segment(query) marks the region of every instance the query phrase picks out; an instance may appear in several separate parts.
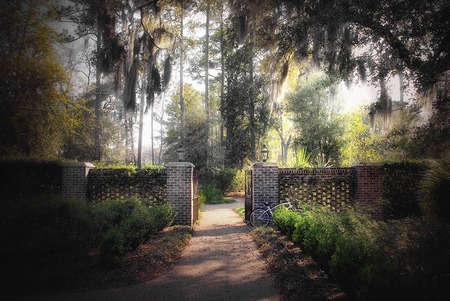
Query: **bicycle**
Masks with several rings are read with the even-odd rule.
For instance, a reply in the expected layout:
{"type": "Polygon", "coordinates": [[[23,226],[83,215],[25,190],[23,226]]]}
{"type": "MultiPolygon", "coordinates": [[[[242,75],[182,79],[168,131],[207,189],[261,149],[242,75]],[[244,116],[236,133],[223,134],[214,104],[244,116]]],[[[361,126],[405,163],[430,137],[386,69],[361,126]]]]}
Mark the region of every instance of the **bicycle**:
{"type": "Polygon", "coordinates": [[[261,208],[257,208],[252,211],[249,217],[250,224],[254,227],[267,226],[269,222],[273,221],[273,212],[277,207],[284,206],[289,209],[293,209],[294,208],[291,203],[290,201],[282,203],[281,203],[272,207],[270,207],[269,202],[265,202],[266,209],[261,208]]]}

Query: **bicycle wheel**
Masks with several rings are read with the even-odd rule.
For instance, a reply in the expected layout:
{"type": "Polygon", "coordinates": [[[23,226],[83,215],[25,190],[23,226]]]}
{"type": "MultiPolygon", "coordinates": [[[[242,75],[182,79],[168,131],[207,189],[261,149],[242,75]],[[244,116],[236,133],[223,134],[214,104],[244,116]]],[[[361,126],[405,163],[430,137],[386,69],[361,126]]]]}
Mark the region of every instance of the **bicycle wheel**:
{"type": "Polygon", "coordinates": [[[265,226],[269,223],[270,219],[269,215],[266,210],[259,208],[257,208],[251,212],[249,219],[252,226],[255,227],[265,226]]]}

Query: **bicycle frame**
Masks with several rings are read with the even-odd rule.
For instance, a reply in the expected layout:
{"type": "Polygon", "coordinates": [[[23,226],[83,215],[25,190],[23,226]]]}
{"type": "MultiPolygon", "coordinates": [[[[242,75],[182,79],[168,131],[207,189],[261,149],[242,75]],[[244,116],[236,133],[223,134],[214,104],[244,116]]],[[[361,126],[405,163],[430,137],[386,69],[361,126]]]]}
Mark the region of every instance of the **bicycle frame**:
{"type": "MultiPolygon", "coordinates": [[[[260,210],[264,210],[261,212],[262,211],[258,212],[261,213],[257,215],[257,220],[259,220],[263,221],[266,225],[271,221],[273,220],[273,211],[277,208],[281,206],[284,206],[290,209],[290,208],[294,208],[293,207],[290,201],[282,203],[281,203],[271,207],[270,206],[268,202],[265,202],[266,209],[262,208],[258,208],[253,211],[251,215],[252,215],[254,211],[260,210]]],[[[251,222],[253,226],[253,222],[251,220],[251,222]]]]}

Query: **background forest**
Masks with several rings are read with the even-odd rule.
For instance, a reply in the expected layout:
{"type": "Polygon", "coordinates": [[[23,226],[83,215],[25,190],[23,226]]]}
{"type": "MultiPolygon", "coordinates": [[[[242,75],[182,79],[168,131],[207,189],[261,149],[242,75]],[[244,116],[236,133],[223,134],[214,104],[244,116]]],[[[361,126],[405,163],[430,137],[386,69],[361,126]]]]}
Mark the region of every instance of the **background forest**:
{"type": "Polygon", "coordinates": [[[376,1],[328,0],[191,1],[187,0],[23,0],[13,1],[1,0],[0,21],[0,157],[8,158],[62,159],[97,162],[134,164],[139,167],[146,163],[161,164],[175,159],[180,144],[186,148],[188,161],[203,169],[228,167],[241,168],[258,159],[260,147],[265,143],[271,151],[269,160],[283,166],[312,167],[341,166],[363,161],[393,161],[424,158],[449,159],[450,140],[449,135],[450,5],[449,1],[387,0],[376,1]],[[372,95],[362,93],[358,86],[372,91],[372,95]]]}

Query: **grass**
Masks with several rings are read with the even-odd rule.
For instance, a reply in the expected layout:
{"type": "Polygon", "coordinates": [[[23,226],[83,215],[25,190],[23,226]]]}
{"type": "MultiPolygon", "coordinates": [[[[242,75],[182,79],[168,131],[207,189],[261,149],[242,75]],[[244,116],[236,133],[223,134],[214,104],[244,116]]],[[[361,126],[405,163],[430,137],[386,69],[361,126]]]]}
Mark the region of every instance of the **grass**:
{"type": "Polygon", "coordinates": [[[8,276],[7,281],[2,282],[6,289],[5,295],[25,294],[47,293],[57,291],[71,291],[119,287],[153,279],[171,269],[180,257],[181,253],[192,237],[193,232],[192,228],[184,226],[173,226],[165,229],[140,246],[134,251],[128,254],[119,266],[111,270],[104,270],[101,266],[98,251],[91,252],[87,257],[77,260],[69,260],[54,264],[37,263],[2,267],[8,276]]]}
{"type": "Polygon", "coordinates": [[[234,209],[234,210],[243,220],[245,217],[245,207],[243,206],[241,206],[234,209]]]}

